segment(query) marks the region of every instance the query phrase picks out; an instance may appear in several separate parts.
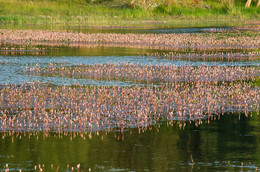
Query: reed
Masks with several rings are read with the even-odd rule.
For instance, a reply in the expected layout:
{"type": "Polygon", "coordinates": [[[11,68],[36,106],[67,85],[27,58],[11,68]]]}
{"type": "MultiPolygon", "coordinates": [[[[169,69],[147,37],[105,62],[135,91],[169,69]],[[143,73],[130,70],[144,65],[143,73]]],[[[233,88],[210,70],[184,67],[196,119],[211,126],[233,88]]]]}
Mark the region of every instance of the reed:
{"type": "Polygon", "coordinates": [[[247,60],[248,61],[255,60],[259,60],[260,58],[260,52],[256,51],[244,52],[232,52],[228,53],[220,52],[213,52],[202,51],[202,52],[193,53],[195,52],[184,53],[173,52],[163,53],[147,53],[147,57],[149,57],[159,59],[179,60],[200,61],[243,61],[247,60]]]}
{"type": "Polygon", "coordinates": [[[136,47],[141,46],[155,48],[159,47],[167,49],[235,49],[258,49],[260,45],[260,36],[259,32],[255,32],[221,33],[214,33],[192,34],[112,34],[94,33],[92,34],[76,33],[60,31],[61,32],[47,31],[17,30],[10,30],[0,29],[0,35],[1,43],[31,44],[34,45],[55,45],[80,46],[92,46],[93,44],[100,45],[104,45],[119,46],[123,47],[128,46],[136,47]]]}
{"type": "Polygon", "coordinates": [[[31,68],[27,68],[25,71],[26,74],[55,76],[64,77],[79,78],[83,79],[122,80],[132,81],[146,83],[163,83],[186,82],[212,82],[244,80],[248,80],[260,75],[260,71],[259,67],[237,67],[215,66],[210,67],[208,66],[177,66],[168,64],[164,65],[138,65],[129,63],[105,64],[83,65],[79,64],[75,66],[58,66],[55,64],[50,63],[48,67],[43,68],[37,65],[31,68]]]}
{"type": "Polygon", "coordinates": [[[29,132],[38,131],[43,131],[47,132],[54,131],[58,132],[63,131],[72,131],[95,132],[102,130],[110,131],[116,127],[120,128],[145,127],[155,124],[163,119],[184,121],[196,119],[196,120],[208,118],[214,115],[220,115],[227,112],[236,112],[248,114],[251,111],[255,111],[259,110],[260,94],[260,89],[256,86],[252,87],[250,83],[243,82],[239,83],[226,83],[220,84],[208,83],[198,83],[191,85],[183,83],[166,84],[161,86],[143,87],[119,87],[115,86],[111,87],[68,87],[64,86],[60,87],[48,87],[39,83],[26,84],[20,85],[4,85],[0,91],[1,112],[0,121],[0,129],[3,131],[25,131],[29,132]]]}

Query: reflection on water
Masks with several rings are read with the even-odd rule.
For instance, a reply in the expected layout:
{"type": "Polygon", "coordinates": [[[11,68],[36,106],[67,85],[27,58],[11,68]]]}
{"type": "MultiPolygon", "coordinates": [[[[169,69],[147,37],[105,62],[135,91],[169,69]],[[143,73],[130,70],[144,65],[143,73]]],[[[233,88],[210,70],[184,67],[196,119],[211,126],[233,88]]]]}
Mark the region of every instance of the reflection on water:
{"type": "Polygon", "coordinates": [[[165,34],[169,34],[173,33],[177,34],[188,33],[198,33],[213,32],[217,32],[230,31],[233,29],[230,27],[189,27],[185,28],[178,26],[173,26],[175,27],[171,27],[165,28],[157,27],[149,29],[137,28],[123,28],[125,27],[119,28],[108,28],[104,27],[96,28],[82,27],[78,27],[70,28],[69,30],[86,33],[146,33],[165,34]]]}
{"type": "Polygon", "coordinates": [[[213,32],[223,32],[230,31],[233,29],[230,27],[200,27],[192,28],[188,27],[190,28],[175,28],[159,29],[154,29],[148,30],[152,33],[164,34],[177,33],[177,34],[180,33],[180,34],[185,33],[196,33],[213,32]]]}
{"type": "Polygon", "coordinates": [[[239,53],[246,54],[251,51],[240,49],[233,49],[232,51],[229,49],[218,49],[210,50],[204,51],[206,50],[192,49],[187,48],[185,49],[179,49],[175,51],[173,49],[172,51],[165,49],[153,49],[126,47],[117,47],[102,45],[97,45],[93,44],[93,45],[79,47],[57,46],[35,45],[30,45],[24,46],[22,45],[4,44],[0,46],[0,54],[6,56],[40,56],[38,57],[47,56],[137,56],[151,54],[161,54],[176,53],[180,55],[184,54],[183,55],[191,53],[194,54],[202,54],[209,53],[207,54],[222,53],[226,54],[229,53],[239,53]]]}
{"type": "Polygon", "coordinates": [[[3,170],[7,162],[10,169],[34,170],[35,166],[39,164],[44,165],[44,169],[49,171],[52,163],[54,169],[66,170],[68,163],[70,169],[80,163],[80,169],[87,172],[90,168],[94,171],[102,170],[123,171],[166,171],[170,170],[177,171],[201,171],[210,171],[253,170],[260,166],[260,139],[259,135],[260,129],[259,121],[260,117],[253,113],[253,117],[248,117],[226,114],[220,117],[220,119],[211,121],[195,127],[194,122],[186,122],[186,127],[180,130],[178,122],[170,123],[164,122],[159,126],[152,126],[143,131],[136,128],[131,129],[123,133],[114,131],[107,133],[92,134],[92,139],[88,139],[88,134],[72,133],[67,133],[63,134],[53,133],[45,137],[43,133],[34,134],[22,133],[1,133],[0,135],[3,139],[0,140],[0,170],[3,170]]]}
{"type": "Polygon", "coordinates": [[[31,29],[38,30],[63,30],[76,32],[89,33],[192,33],[199,32],[218,31],[229,30],[230,32],[230,27],[238,25],[238,23],[227,22],[221,21],[214,19],[214,21],[202,20],[195,20],[193,21],[180,19],[176,21],[159,21],[155,22],[147,21],[142,21],[138,22],[132,21],[126,22],[124,25],[120,24],[113,24],[116,26],[94,26],[87,24],[83,23],[77,24],[76,23],[70,24],[65,24],[68,22],[62,23],[56,23],[50,22],[53,24],[49,24],[47,20],[46,23],[39,24],[28,22],[0,22],[0,27],[8,29],[28,29],[33,30],[31,29]]]}

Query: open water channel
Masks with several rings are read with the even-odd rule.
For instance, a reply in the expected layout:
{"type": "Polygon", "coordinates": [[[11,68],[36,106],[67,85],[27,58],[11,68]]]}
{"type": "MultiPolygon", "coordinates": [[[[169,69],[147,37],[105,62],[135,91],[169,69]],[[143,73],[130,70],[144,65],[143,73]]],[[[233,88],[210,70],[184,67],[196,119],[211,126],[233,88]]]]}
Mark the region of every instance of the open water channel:
{"type": "MultiPolygon", "coordinates": [[[[59,133],[53,132],[48,133],[40,132],[24,132],[0,131],[0,171],[5,171],[7,167],[11,171],[39,171],[39,167],[45,171],[142,171],[255,171],[260,170],[260,118],[256,111],[247,116],[229,113],[218,116],[212,116],[212,119],[203,119],[202,124],[198,125],[193,121],[185,121],[180,124],[178,121],[162,121],[145,129],[135,128],[126,129],[122,132],[116,129],[110,132],[104,131],[93,133],[70,132],[59,133]],[[76,169],[79,163],[81,168],[76,169]]],[[[64,85],[111,86],[116,85],[124,87],[141,85],[133,81],[125,81],[86,79],[44,75],[32,75],[25,73],[25,69],[37,66],[47,67],[51,63],[61,66],[67,66],[113,63],[123,63],[159,65],[171,65],[182,66],[186,65],[197,66],[260,66],[260,56],[254,60],[207,60],[202,61],[198,60],[157,58],[146,55],[157,52],[162,53],[169,53],[169,51],[148,49],[96,46],[94,47],[45,47],[43,52],[36,53],[28,48],[24,51],[11,52],[5,51],[0,51],[0,85],[38,82],[47,83],[51,85],[64,85]]],[[[178,33],[216,31],[230,28],[184,28],[186,29],[153,30],[149,32],[163,33],[178,32],[178,33]]],[[[242,50],[237,50],[237,53],[248,54],[242,50]]],[[[223,50],[223,54],[232,52],[228,50],[223,50]]],[[[189,49],[179,53],[188,53],[189,49]]],[[[198,54],[206,52],[197,51],[198,54]]]]}

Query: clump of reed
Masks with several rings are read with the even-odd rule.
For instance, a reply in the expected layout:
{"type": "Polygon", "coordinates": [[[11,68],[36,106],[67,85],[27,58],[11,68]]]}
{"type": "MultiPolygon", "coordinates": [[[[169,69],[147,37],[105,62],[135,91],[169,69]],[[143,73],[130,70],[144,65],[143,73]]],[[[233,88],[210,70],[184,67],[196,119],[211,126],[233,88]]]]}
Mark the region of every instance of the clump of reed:
{"type": "Polygon", "coordinates": [[[110,131],[114,128],[120,128],[145,127],[155,124],[162,119],[183,121],[197,119],[204,119],[214,115],[218,115],[228,112],[236,112],[248,114],[251,111],[259,111],[260,93],[259,86],[252,87],[250,83],[234,83],[212,84],[199,83],[192,85],[182,83],[168,84],[160,86],[146,87],[120,87],[116,86],[110,87],[47,87],[39,83],[32,84],[12,85],[2,85],[0,92],[0,108],[1,106],[0,127],[0,131],[43,131],[47,132],[56,131],[77,131],[94,132],[102,130],[110,131]]]}
{"type": "Polygon", "coordinates": [[[232,34],[228,33],[215,33],[193,34],[115,34],[111,33],[107,34],[99,33],[88,34],[67,32],[62,31],[58,32],[46,31],[18,30],[8,30],[0,29],[0,38],[2,43],[28,43],[32,44],[39,43],[50,44],[57,43],[76,44],[79,46],[89,44],[110,44],[124,46],[141,46],[164,47],[172,49],[177,48],[201,48],[210,49],[215,48],[238,49],[254,49],[259,48],[260,42],[260,35],[254,32],[250,33],[236,33],[232,34]]]}
{"type": "Polygon", "coordinates": [[[230,52],[226,53],[222,52],[209,52],[203,51],[205,52],[200,52],[194,53],[196,52],[182,53],[169,52],[167,53],[147,53],[147,57],[158,58],[162,58],[172,60],[184,60],[195,61],[199,60],[206,61],[214,61],[218,60],[225,61],[236,61],[255,60],[259,60],[260,58],[260,53],[259,51],[245,52],[230,52]]]}
{"type": "Polygon", "coordinates": [[[163,65],[153,65],[149,64],[145,65],[128,63],[100,64],[88,65],[66,66],[58,66],[54,64],[50,63],[48,67],[42,67],[37,65],[32,68],[27,68],[25,71],[26,74],[57,76],[77,78],[91,79],[114,80],[125,80],[138,82],[153,83],[161,83],[184,82],[201,82],[224,81],[247,80],[252,79],[256,76],[260,76],[260,71],[259,67],[246,67],[236,66],[232,67],[222,66],[177,66],[169,64],[163,65]]]}

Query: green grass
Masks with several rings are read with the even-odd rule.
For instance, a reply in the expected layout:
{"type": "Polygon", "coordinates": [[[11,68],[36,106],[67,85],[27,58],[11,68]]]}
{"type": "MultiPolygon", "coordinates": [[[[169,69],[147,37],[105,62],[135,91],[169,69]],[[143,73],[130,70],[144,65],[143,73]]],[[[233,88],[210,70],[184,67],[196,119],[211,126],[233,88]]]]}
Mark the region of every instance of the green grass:
{"type": "Polygon", "coordinates": [[[158,6],[152,9],[146,10],[139,6],[130,6],[127,0],[123,1],[109,0],[104,1],[100,0],[92,1],[94,0],[7,0],[0,0],[0,23],[21,22],[28,22],[36,24],[57,24],[80,25],[115,25],[119,24],[122,25],[131,23],[133,21],[140,21],[149,20],[166,21],[199,20],[205,19],[210,20],[233,20],[235,19],[239,21],[248,19],[253,20],[260,20],[260,8],[252,7],[245,9],[244,4],[232,5],[228,5],[225,3],[218,3],[214,1],[204,1],[200,5],[188,4],[180,4],[168,5],[164,3],[159,4],[158,6]]]}
{"type": "Polygon", "coordinates": [[[255,86],[260,87],[260,77],[255,77],[255,81],[253,82],[253,86],[255,86]]]}

